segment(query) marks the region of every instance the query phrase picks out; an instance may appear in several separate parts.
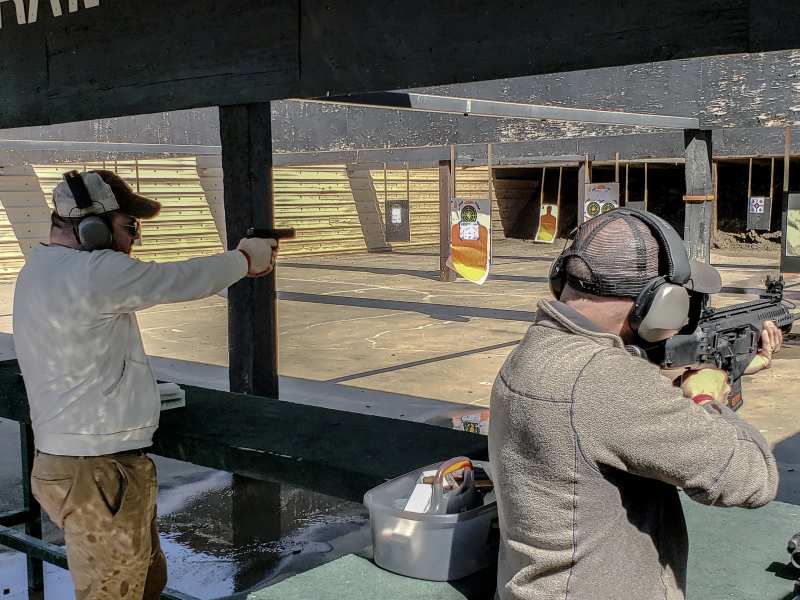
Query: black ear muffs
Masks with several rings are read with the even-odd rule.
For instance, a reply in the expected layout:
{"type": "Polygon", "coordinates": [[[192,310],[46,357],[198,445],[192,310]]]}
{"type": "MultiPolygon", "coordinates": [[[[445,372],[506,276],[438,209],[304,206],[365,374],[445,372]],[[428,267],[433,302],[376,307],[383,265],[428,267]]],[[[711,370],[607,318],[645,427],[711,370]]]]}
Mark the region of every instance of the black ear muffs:
{"type": "Polygon", "coordinates": [[[630,315],[629,320],[632,329],[636,330],[647,315],[652,305],[653,299],[656,293],[661,286],[666,284],[667,280],[663,276],[650,281],[635,299],[634,306],[630,315]]]}
{"type": "MultiPolygon", "coordinates": [[[[97,215],[89,215],[81,219],[76,228],[75,234],[82,248],[87,251],[101,250],[111,248],[113,239],[112,229],[106,219],[97,215]]],[[[68,185],[76,203],[76,207],[82,211],[91,208],[94,204],[90,193],[79,171],[74,170],[62,175],[68,185]]]]}
{"type": "Polygon", "coordinates": [[[552,294],[556,300],[560,300],[561,295],[565,286],[566,276],[566,270],[564,266],[564,260],[560,255],[554,262],[551,267],[549,275],[549,287],[552,294]]]}
{"type": "Polygon", "coordinates": [[[87,216],[81,220],[78,226],[78,236],[80,244],[84,250],[89,251],[108,249],[111,247],[113,239],[112,233],[110,228],[106,221],[100,216],[87,216]]]}

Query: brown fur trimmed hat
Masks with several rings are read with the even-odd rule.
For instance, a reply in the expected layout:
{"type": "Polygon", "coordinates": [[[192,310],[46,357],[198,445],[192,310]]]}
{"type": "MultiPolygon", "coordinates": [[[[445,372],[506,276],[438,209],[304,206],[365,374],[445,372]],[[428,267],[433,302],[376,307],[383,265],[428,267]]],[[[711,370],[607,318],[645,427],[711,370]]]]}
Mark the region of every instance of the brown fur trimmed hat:
{"type": "Polygon", "coordinates": [[[111,189],[118,203],[120,212],[124,213],[133,217],[141,219],[151,219],[156,217],[160,213],[161,205],[158,201],[142,196],[134,192],[130,186],[120,177],[111,171],[105,170],[94,170],[111,189]]]}

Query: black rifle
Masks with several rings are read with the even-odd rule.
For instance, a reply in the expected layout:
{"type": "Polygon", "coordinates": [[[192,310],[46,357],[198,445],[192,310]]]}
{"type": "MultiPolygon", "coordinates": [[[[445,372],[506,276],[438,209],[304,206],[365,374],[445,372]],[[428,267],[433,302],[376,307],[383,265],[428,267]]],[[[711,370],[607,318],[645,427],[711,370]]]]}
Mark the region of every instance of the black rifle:
{"type": "Polygon", "coordinates": [[[246,238],[255,238],[274,239],[278,241],[282,239],[291,239],[295,238],[296,233],[294,228],[277,229],[255,228],[249,228],[246,233],[246,238]]]}
{"type": "Polygon", "coordinates": [[[719,309],[709,308],[707,295],[702,298],[701,312],[696,328],[692,333],[676,335],[666,341],[661,366],[665,368],[675,368],[691,366],[709,366],[726,370],[731,388],[727,404],[735,411],[742,405],[741,376],[758,351],[764,321],[772,321],[786,333],[790,330],[794,321],[800,319],[800,315],[792,314],[784,303],[783,296],[784,281],[782,277],[775,279],[768,277],[766,281],[766,291],[756,300],[719,309]]]}

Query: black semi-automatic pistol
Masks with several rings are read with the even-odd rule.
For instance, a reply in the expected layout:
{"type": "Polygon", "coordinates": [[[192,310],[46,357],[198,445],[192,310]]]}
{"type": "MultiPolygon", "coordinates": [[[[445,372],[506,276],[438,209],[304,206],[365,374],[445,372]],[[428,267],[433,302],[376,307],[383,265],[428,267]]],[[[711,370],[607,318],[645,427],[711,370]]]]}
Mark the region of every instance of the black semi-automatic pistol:
{"type": "Polygon", "coordinates": [[[296,232],[294,228],[280,228],[276,229],[270,228],[254,228],[252,227],[247,230],[246,235],[247,238],[253,238],[274,239],[279,241],[283,239],[292,239],[296,237],[296,232]]]}

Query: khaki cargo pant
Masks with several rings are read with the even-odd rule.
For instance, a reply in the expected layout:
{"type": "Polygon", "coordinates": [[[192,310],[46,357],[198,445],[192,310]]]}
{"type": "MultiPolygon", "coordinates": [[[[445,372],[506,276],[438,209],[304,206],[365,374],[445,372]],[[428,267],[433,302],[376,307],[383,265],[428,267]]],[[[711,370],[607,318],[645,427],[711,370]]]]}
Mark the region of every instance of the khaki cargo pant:
{"type": "Polygon", "coordinates": [[[133,452],[95,457],[78,457],[56,456],[37,452],[31,477],[33,494],[56,525],[64,530],[69,568],[75,586],[76,600],[156,600],[167,582],[166,561],[160,547],[156,519],[156,472],[154,463],[143,453],[133,452]]]}

